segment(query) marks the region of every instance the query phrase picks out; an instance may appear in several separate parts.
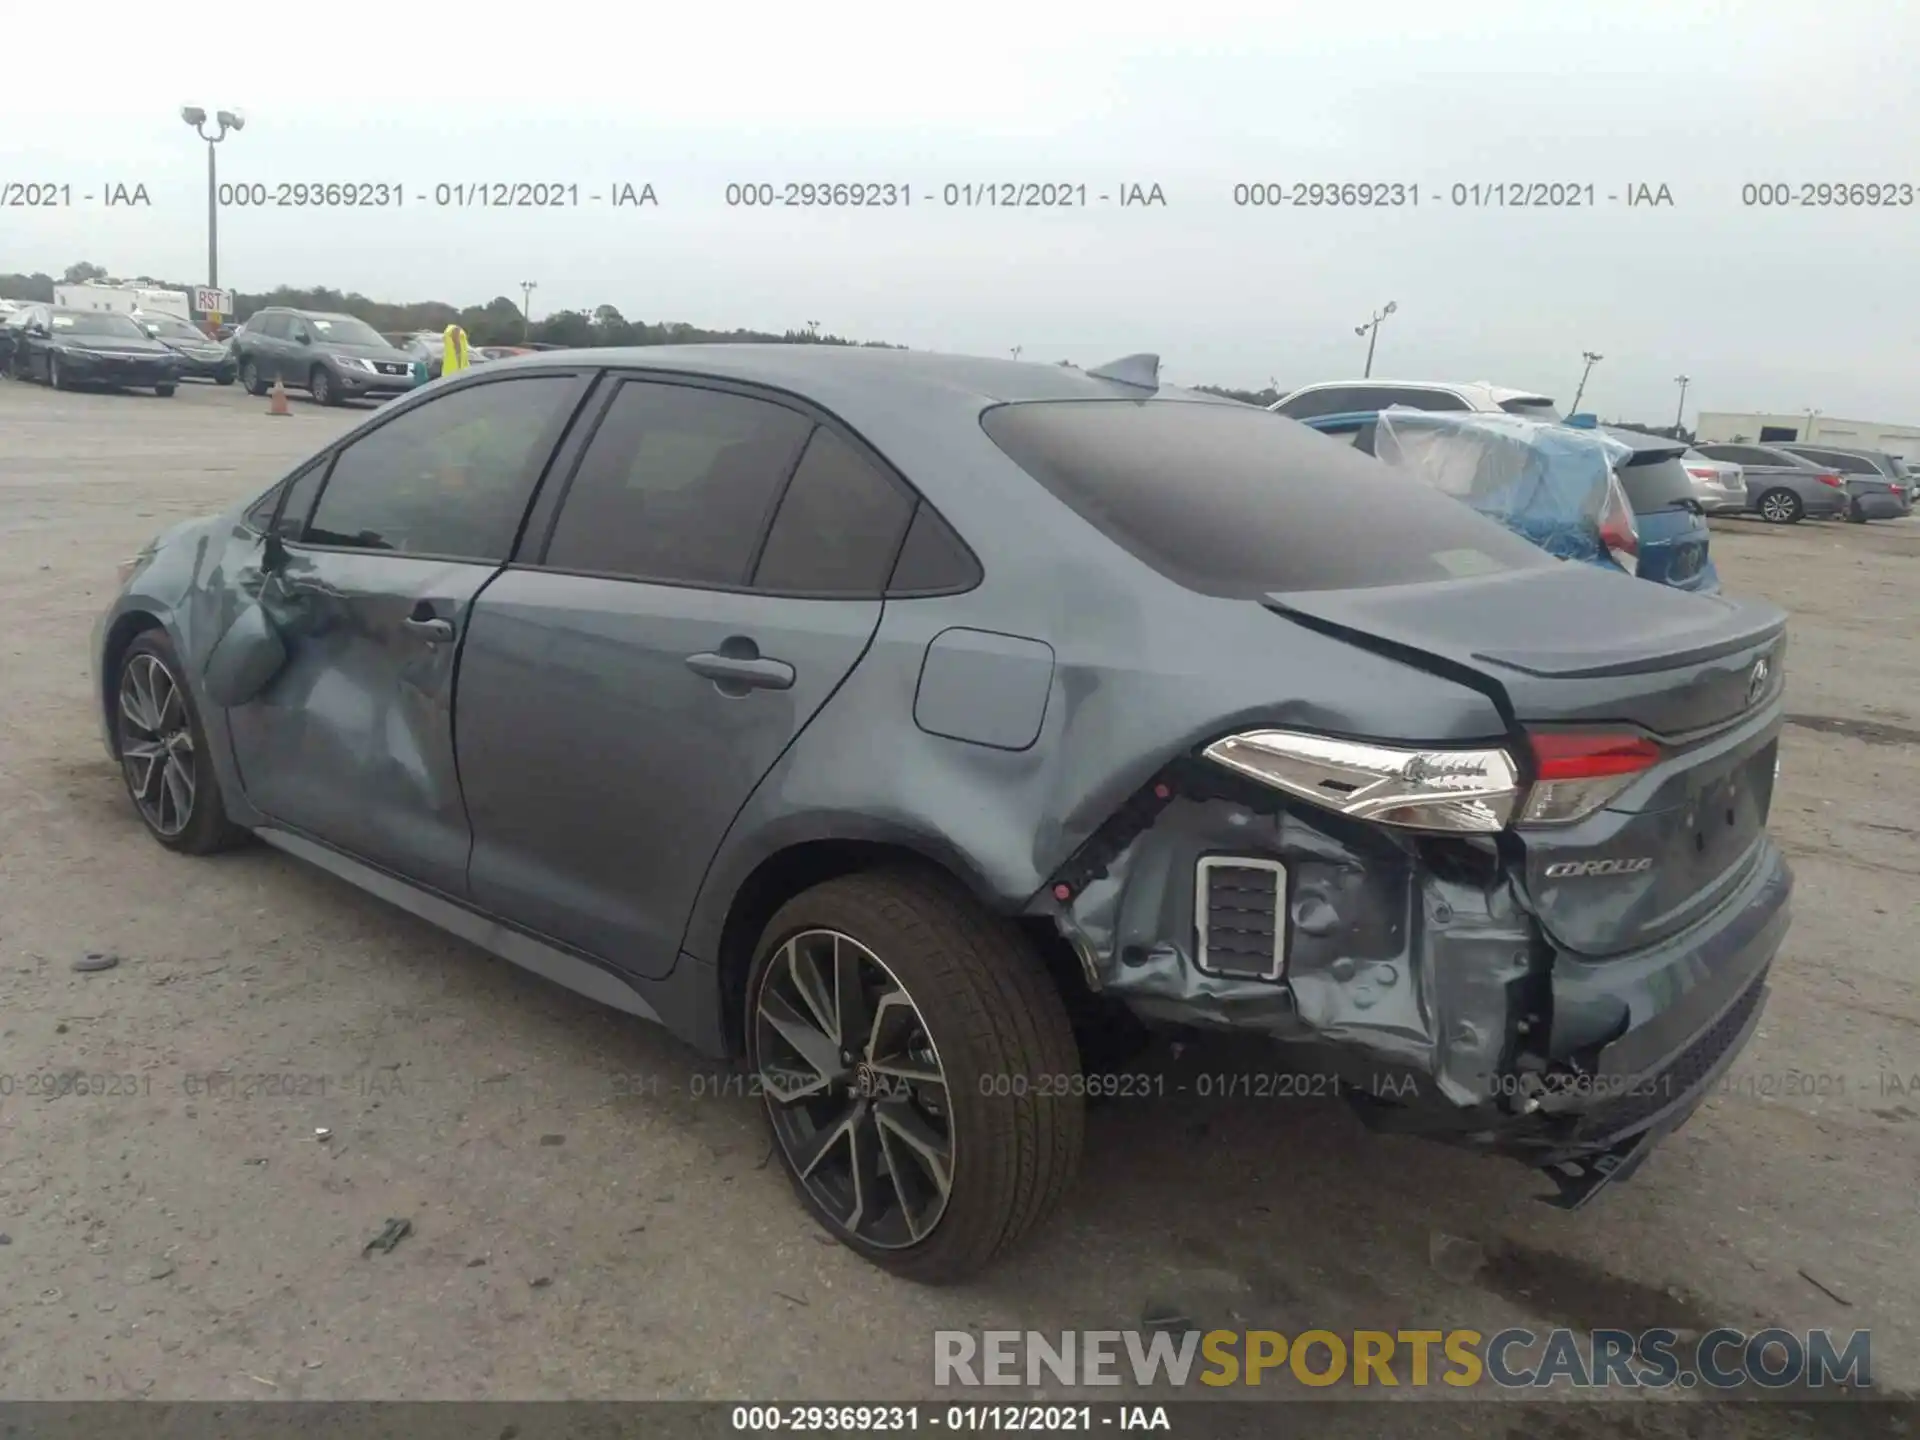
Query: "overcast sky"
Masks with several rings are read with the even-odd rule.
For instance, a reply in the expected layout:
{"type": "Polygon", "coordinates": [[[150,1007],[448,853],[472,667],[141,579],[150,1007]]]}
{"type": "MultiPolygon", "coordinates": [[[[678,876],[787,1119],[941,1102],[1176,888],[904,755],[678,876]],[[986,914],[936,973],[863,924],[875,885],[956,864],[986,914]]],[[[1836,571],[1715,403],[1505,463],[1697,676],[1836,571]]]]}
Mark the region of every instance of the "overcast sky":
{"type": "Polygon", "coordinates": [[[174,10],[107,0],[77,10],[16,6],[4,52],[15,61],[0,92],[0,180],[71,183],[71,209],[0,209],[0,270],[58,270],[82,257],[119,272],[203,278],[206,254],[205,150],[176,116],[181,104],[242,109],[247,126],[219,148],[223,181],[389,181],[405,190],[398,210],[221,210],[220,279],[231,288],[326,284],[388,300],[484,301],[535,280],[534,313],[614,303],[628,318],[775,329],[804,326],[908,345],[1089,363],[1150,349],[1178,382],[1287,386],[1359,375],[1366,347],[1353,328],[1391,299],[1374,372],[1394,378],[1489,379],[1572,399],[1586,349],[1602,353],[1582,404],[1612,417],[1666,420],[1688,373],[1687,408],[1785,410],[1920,423],[1914,376],[1920,204],[1869,211],[1744,207],[1743,183],[1865,181],[1920,186],[1919,10],[1858,0],[1664,3],[1290,4],[786,4],[335,7],[202,3],[174,10]],[[1165,207],[1006,211],[940,205],[945,185],[1005,179],[1162,187],[1165,207]],[[909,208],[835,213],[728,208],[729,182],[907,182],[909,208]],[[1348,211],[1236,208],[1236,182],[1412,181],[1419,207],[1348,211]],[[579,206],[536,211],[435,207],[436,185],[538,180],[579,186],[579,206]],[[1453,187],[1517,181],[1594,185],[1598,206],[1562,212],[1450,206],[1453,187]],[[79,198],[114,182],[145,185],[151,207],[107,209],[79,198]],[[587,196],[651,182],[658,207],[616,210],[587,196]],[[1667,185],[1672,206],[1629,209],[1626,193],[1667,185]]]}

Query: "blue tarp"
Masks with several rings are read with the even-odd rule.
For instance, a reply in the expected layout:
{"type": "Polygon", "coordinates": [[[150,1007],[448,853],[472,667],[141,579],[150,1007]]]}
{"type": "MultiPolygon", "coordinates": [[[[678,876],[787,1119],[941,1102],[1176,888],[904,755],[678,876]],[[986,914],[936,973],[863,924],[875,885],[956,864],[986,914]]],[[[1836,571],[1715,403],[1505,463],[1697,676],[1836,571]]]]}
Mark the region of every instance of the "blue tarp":
{"type": "Polygon", "coordinates": [[[1577,429],[1506,414],[1433,412],[1391,406],[1377,416],[1374,449],[1377,459],[1457,499],[1558,557],[1614,567],[1601,536],[1601,523],[1611,503],[1630,511],[1613,469],[1633,452],[1628,446],[1597,431],[1577,429]]]}

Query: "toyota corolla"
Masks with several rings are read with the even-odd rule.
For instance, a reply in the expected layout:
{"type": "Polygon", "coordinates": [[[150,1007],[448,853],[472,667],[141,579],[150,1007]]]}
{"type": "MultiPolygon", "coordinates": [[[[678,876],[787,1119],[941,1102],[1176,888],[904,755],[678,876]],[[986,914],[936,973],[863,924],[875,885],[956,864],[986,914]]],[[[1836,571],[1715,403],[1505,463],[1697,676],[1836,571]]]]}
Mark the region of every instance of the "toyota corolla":
{"type": "Polygon", "coordinates": [[[163,846],[201,854],[256,836],[551,978],[746,1067],[800,1200],[833,1236],[896,1273],[935,1282],[976,1272],[1056,1208],[1077,1164],[1095,1037],[1122,1027],[1267,1038],[1333,1068],[1368,1121],[1514,1157],[1552,1176],[1551,1198],[1573,1207],[1629,1173],[1690,1114],[1754,1029],[1789,915],[1790,874],[1766,831],[1783,705],[1785,617],[1769,605],[1635,584],[1554,558],[1478,514],[1278,415],[1161,385],[1153,356],[1080,369],[852,348],[726,346],[546,353],[490,364],[396,402],[231,511],[171,528],[130,561],[96,635],[97,712],[139,818],[163,846]]]}

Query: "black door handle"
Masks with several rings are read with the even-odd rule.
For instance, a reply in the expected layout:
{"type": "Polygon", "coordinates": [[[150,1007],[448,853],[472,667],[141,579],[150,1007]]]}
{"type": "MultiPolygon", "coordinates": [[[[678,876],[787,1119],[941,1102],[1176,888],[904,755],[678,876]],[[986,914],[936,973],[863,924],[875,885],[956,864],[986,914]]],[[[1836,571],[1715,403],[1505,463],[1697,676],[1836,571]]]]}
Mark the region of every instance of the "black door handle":
{"type": "Polygon", "coordinates": [[[453,622],[442,618],[415,615],[407,617],[404,623],[409,629],[422,636],[430,643],[436,643],[453,640],[455,632],[453,622]]]}
{"type": "Polygon", "coordinates": [[[741,693],[751,689],[789,689],[794,684],[796,673],[793,666],[777,659],[712,652],[703,652],[686,657],[688,669],[712,680],[725,691],[741,693]]]}

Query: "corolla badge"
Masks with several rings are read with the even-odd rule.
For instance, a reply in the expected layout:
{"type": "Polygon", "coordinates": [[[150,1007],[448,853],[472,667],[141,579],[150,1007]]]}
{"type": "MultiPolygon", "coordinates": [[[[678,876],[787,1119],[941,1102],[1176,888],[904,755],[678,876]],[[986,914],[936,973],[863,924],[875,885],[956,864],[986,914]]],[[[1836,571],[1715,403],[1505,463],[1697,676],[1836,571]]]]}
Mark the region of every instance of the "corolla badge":
{"type": "Polygon", "coordinates": [[[1547,866],[1545,876],[1550,879],[1637,874],[1649,870],[1653,863],[1650,857],[1562,862],[1547,866]]]}
{"type": "Polygon", "coordinates": [[[1746,702],[1750,705],[1756,702],[1765,691],[1770,674],[1770,665],[1768,660],[1763,657],[1755,662],[1749,676],[1746,692],[1746,702]]]}

